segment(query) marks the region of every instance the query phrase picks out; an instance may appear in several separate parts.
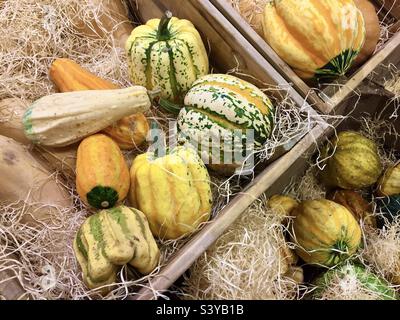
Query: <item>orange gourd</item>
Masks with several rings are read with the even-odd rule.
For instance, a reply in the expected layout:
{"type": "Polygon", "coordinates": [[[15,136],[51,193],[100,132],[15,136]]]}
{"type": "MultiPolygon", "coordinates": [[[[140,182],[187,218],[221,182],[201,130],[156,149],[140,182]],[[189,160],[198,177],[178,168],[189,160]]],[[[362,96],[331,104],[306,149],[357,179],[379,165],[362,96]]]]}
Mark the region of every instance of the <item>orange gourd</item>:
{"type": "MultiPolygon", "coordinates": [[[[55,60],[50,67],[50,77],[60,92],[64,92],[90,90],[101,90],[118,89],[118,86],[111,82],[101,78],[89,72],[70,59],[61,58],[55,60]]],[[[109,136],[123,149],[132,149],[137,147],[145,141],[149,129],[149,125],[147,119],[141,112],[121,119],[113,125],[106,128],[102,131],[109,136]]]]}
{"type": "Polygon", "coordinates": [[[366,0],[353,0],[359,10],[362,12],[365,23],[366,35],[365,42],[353,64],[355,66],[361,65],[363,63],[373,54],[375,50],[380,37],[380,22],[378,17],[374,5],[370,1],[366,0]]]}

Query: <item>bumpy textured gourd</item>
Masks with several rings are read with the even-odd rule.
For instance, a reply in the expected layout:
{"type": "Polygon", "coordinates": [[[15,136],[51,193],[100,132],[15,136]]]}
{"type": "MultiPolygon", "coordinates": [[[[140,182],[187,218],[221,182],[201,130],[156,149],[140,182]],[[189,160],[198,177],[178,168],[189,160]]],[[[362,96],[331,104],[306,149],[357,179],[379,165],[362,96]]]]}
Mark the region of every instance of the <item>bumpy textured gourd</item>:
{"type": "Polygon", "coordinates": [[[389,167],[384,173],[379,180],[378,185],[378,194],[381,196],[385,196],[400,195],[400,160],[396,165],[389,167]]]}
{"type": "Polygon", "coordinates": [[[125,199],[128,193],[130,184],[129,170],[122,153],[117,144],[108,136],[101,134],[97,134],[84,139],[79,145],[77,154],[76,175],[76,183],[77,191],[82,201],[91,206],[98,209],[111,208],[125,199]]]}
{"type": "Polygon", "coordinates": [[[122,118],[129,115],[146,111],[150,108],[151,104],[147,91],[144,87],[138,86],[134,86],[126,89],[110,90],[96,90],[59,93],[43,97],[31,105],[24,114],[23,121],[25,134],[33,143],[45,146],[61,147],[72,144],[94,133],[98,132],[111,125],[122,118]]]}
{"type": "Polygon", "coordinates": [[[264,36],[267,42],[285,62],[289,64],[299,76],[303,78],[340,76],[345,74],[362,47],[365,39],[365,24],[362,14],[357,8],[352,0],[323,1],[305,0],[273,0],[266,4],[263,22],[264,36]]]}
{"type": "Polygon", "coordinates": [[[260,90],[252,84],[233,76],[221,74],[214,74],[199,78],[193,85],[186,95],[184,102],[185,106],[180,111],[177,122],[181,140],[190,142],[198,149],[203,160],[210,168],[224,174],[232,174],[237,168],[243,164],[243,152],[251,153],[256,148],[261,147],[270,136],[273,129],[274,107],[268,97],[260,90]],[[246,135],[250,133],[254,136],[250,139],[246,135]],[[211,145],[208,141],[214,141],[211,145]]]}
{"type": "MultiPolygon", "coordinates": [[[[111,284],[116,281],[116,277],[119,267],[128,263],[138,270],[141,274],[148,274],[157,266],[160,253],[157,245],[152,235],[145,215],[138,210],[123,206],[102,211],[89,217],[80,228],[76,236],[73,244],[76,257],[81,267],[85,284],[91,289],[111,284]]],[[[103,291],[107,292],[110,288],[110,285],[103,291]]]]}
{"type": "MultiPolygon", "coordinates": [[[[118,89],[119,87],[111,82],[96,76],[73,61],[65,58],[59,58],[54,61],[51,66],[49,72],[50,77],[60,92],[65,92],[91,90],[97,90],[118,89]]],[[[110,136],[123,149],[132,149],[137,147],[144,142],[149,130],[149,125],[145,116],[141,113],[137,113],[123,118],[110,126],[105,128],[103,132],[110,136]]]]}
{"type": "Polygon", "coordinates": [[[321,178],[325,185],[333,188],[338,187],[344,189],[356,190],[370,186],[376,183],[382,172],[382,166],[377,147],[373,141],[356,132],[348,131],[342,131],[327,144],[322,151],[322,159],[328,158],[325,163],[326,165],[321,174],[321,178]]]}
{"type": "Polygon", "coordinates": [[[307,263],[321,265],[329,267],[333,266],[348,258],[355,253],[359,246],[361,241],[361,229],[358,223],[350,212],[345,207],[334,202],[325,199],[317,200],[304,201],[292,212],[295,217],[293,224],[293,241],[297,244],[296,253],[307,263]]]}
{"type": "Polygon", "coordinates": [[[134,161],[130,170],[131,184],[129,195],[130,203],[145,214],[149,222],[151,230],[156,237],[167,239],[175,239],[193,231],[203,222],[208,220],[211,212],[212,198],[209,175],[203,163],[194,150],[182,147],[177,147],[168,154],[161,157],[155,157],[154,153],[149,152],[138,156],[134,161]]]}
{"type": "Polygon", "coordinates": [[[346,263],[324,273],[316,279],[314,281],[315,289],[312,293],[312,297],[315,299],[322,299],[325,290],[332,286],[332,283],[336,283],[339,281],[348,282],[356,280],[363,288],[367,292],[371,295],[376,295],[379,300],[396,300],[398,297],[395,290],[391,288],[388,282],[367,270],[364,266],[350,263],[346,263]]]}
{"type": "Polygon", "coordinates": [[[350,190],[336,190],[327,194],[327,200],[331,200],[346,207],[353,215],[357,221],[362,221],[364,223],[373,227],[376,227],[376,218],[372,215],[373,209],[371,205],[358,193],[354,191],[350,190]]]}
{"type": "Polygon", "coordinates": [[[169,12],[161,19],[154,19],[150,20],[144,25],[139,26],[134,29],[127,41],[126,46],[131,79],[133,83],[144,86],[150,90],[160,89],[160,97],[170,102],[181,103],[185,94],[195,80],[202,75],[208,74],[209,70],[209,66],[207,54],[201,38],[198,32],[190,21],[173,17],[169,12]]]}

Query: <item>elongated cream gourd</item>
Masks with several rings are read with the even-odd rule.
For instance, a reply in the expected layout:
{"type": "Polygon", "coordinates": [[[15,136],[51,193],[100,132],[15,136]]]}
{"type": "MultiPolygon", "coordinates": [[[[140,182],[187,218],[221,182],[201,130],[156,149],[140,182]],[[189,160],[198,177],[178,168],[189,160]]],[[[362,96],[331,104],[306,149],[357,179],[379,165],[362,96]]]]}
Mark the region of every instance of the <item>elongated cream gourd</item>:
{"type": "Polygon", "coordinates": [[[59,93],[43,97],[31,105],[24,114],[23,121],[25,134],[33,143],[45,146],[60,147],[69,145],[80,140],[85,137],[102,130],[124,117],[133,114],[146,111],[150,108],[151,104],[150,99],[145,88],[140,86],[134,86],[126,89],[108,90],[96,90],[59,93]]]}

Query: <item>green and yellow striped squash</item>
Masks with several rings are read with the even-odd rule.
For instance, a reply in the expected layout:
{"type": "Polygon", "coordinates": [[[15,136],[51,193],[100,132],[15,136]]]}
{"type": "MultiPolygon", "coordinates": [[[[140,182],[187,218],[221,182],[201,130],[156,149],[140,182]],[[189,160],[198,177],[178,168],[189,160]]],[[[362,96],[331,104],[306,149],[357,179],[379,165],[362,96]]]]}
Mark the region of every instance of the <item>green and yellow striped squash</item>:
{"type": "Polygon", "coordinates": [[[377,147],[374,142],[358,133],[350,131],[342,131],[326,145],[322,152],[322,159],[328,158],[325,162],[325,167],[321,174],[322,181],[329,187],[338,187],[344,189],[348,189],[355,190],[371,186],[376,183],[382,172],[382,166],[377,147]]]}
{"type": "Polygon", "coordinates": [[[97,134],[84,139],[80,144],[77,151],[76,174],[76,185],[78,194],[83,202],[95,208],[100,209],[111,208],[125,199],[128,193],[130,184],[129,174],[129,170],[119,146],[109,137],[103,134],[97,134]]]}
{"type": "Polygon", "coordinates": [[[316,77],[328,77],[344,75],[363,46],[366,33],[363,15],[352,0],[273,0],[266,4],[263,22],[264,36],[267,42],[285,62],[289,64],[299,76],[306,79],[316,77]]]}
{"type": "Polygon", "coordinates": [[[241,153],[247,149],[253,149],[260,148],[270,136],[273,129],[274,119],[274,107],[269,98],[259,89],[255,86],[234,76],[222,74],[215,74],[200,77],[188,92],[184,101],[185,106],[181,110],[178,117],[177,124],[181,139],[193,143],[198,149],[204,162],[212,169],[225,173],[231,174],[233,170],[243,164],[236,162],[234,156],[230,165],[224,157],[228,154],[241,153]],[[225,143],[215,152],[216,145],[210,146],[209,141],[215,138],[224,139],[225,143]],[[246,130],[251,130],[254,134],[254,143],[250,146],[246,134],[246,130]]]}
{"type": "Polygon", "coordinates": [[[378,185],[378,194],[381,196],[387,196],[400,195],[400,160],[396,165],[389,167],[384,173],[379,180],[378,185]]]}
{"type": "Polygon", "coordinates": [[[307,263],[321,265],[329,267],[333,266],[348,258],[355,253],[359,246],[361,241],[361,229],[351,212],[343,206],[329,200],[322,199],[320,200],[310,200],[302,202],[293,212],[294,219],[293,226],[293,241],[297,244],[296,253],[307,263]]]}
{"type": "Polygon", "coordinates": [[[195,80],[202,75],[208,74],[209,70],[208,56],[200,35],[191,22],[187,20],[173,17],[168,13],[161,19],[151,19],[144,25],[139,26],[134,29],[127,41],[126,46],[131,79],[133,83],[143,85],[149,90],[161,90],[160,97],[169,102],[181,104],[185,94],[195,80]]]}
{"type": "Polygon", "coordinates": [[[151,152],[136,157],[130,170],[131,182],[129,197],[130,203],[144,213],[148,220],[153,234],[159,238],[168,239],[175,239],[195,231],[199,225],[209,219],[212,206],[212,196],[209,175],[203,163],[195,151],[189,148],[177,147],[164,156],[157,157],[151,152]]]}
{"type": "Polygon", "coordinates": [[[85,284],[91,289],[110,284],[116,281],[116,275],[120,265],[130,264],[142,274],[148,274],[157,266],[160,253],[157,245],[152,235],[145,215],[136,209],[123,206],[112,208],[113,209],[103,210],[96,214],[89,217],[81,226],[74,240],[74,249],[77,260],[81,267],[85,284]]]}

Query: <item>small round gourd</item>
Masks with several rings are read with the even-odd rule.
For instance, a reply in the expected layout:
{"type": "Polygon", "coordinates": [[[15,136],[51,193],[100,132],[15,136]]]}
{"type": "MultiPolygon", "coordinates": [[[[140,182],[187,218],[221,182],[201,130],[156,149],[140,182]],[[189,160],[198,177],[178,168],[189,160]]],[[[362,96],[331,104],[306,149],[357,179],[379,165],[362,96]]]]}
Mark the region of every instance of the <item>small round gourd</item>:
{"type": "Polygon", "coordinates": [[[297,244],[296,253],[307,263],[321,265],[329,267],[333,266],[347,259],[357,251],[361,241],[361,229],[351,212],[343,206],[331,201],[324,199],[319,200],[310,200],[302,202],[293,212],[295,217],[293,224],[293,241],[297,244]]]}
{"type": "Polygon", "coordinates": [[[339,188],[351,190],[356,190],[371,186],[376,183],[382,172],[382,166],[377,147],[373,141],[356,132],[348,131],[342,131],[329,142],[322,151],[322,159],[329,158],[325,162],[325,167],[321,174],[321,178],[325,185],[332,188],[339,188]]]}

